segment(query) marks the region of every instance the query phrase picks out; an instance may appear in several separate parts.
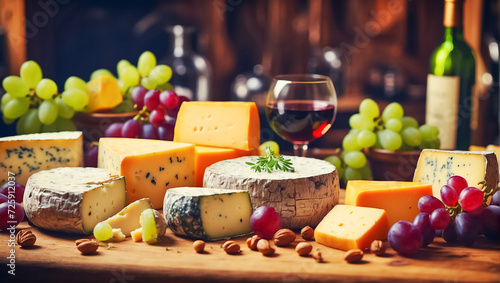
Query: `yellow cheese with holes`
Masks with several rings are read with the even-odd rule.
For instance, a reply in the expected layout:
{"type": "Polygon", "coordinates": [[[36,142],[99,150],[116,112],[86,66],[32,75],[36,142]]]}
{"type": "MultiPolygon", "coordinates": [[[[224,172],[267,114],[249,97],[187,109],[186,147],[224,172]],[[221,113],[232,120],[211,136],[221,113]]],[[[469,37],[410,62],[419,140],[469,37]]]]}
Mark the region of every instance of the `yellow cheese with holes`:
{"type": "Polygon", "coordinates": [[[420,213],[418,206],[418,200],[425,195],[432,195],[432,185],[424,183],[416,182],[382,181],[349,181],[346,188],[345,201],[346,205],[369,207],[384,209],[386,212],[391,226],[398,221],[403,220],[413,222],[414,217],[420,213]]]}
{"type": "Polygon", "coordinates": [[[143,198],[131,203],[124,208],[119,212],[113,216],[109,218],[104,221],[111,225],[112,228],[119,228],[125,236],[130,236],[130,232],[137,229],[141,227],[139,221],[141,213],[145,210],[152,207],[150,200],[147,198],[143,198]]]}

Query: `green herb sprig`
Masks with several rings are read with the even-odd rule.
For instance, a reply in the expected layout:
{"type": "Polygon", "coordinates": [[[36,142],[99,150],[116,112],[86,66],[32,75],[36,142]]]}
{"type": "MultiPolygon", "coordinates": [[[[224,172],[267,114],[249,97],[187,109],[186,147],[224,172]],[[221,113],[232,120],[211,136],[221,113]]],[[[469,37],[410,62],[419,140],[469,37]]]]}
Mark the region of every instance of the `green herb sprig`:
{"type": "Polygon", "coordinates": [[[256,163],[246,162],[247,166],[248,165],[252,167],[250,169],[256,172],[260,172],[264,171],[270,173],[274,170],[281,170],[285,172],[296,172],[290,159],[285,159],[283,155],[275,156],[274,151],[269,148],[271,147],[266,147],[266,157],[259,156],[256,163]]]}

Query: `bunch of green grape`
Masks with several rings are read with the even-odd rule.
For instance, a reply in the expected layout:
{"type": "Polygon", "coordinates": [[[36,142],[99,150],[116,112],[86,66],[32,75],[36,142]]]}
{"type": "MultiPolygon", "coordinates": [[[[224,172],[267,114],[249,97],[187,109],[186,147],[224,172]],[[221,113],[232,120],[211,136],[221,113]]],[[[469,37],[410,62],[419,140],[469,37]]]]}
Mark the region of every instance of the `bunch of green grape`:
{"type": "Polygon", "coordinates": [[[352,115],[349,120],[349,124],[351,128],[349,132],[344,138],[342,144],[343,150],[341,156],[333,156],[327,157],[327,160],[337,167],[340,178],[347,182],[349,180],[362,180],[371,178],[371,171],[367,164],[367,160],[365,155],[361,150],[365,148],[371,148],[384,149],[392,151],[405,151],[420,150],[424,148],[440,148],[439,131],[437,127],[424,124],[419,127],[417,120],[408,116],[404,116],[404,112],[403,108],[399,103],[395,102],[388,104],[381,114],[378,104],[373,99],[364,99],[359,107],[359,113],[352,115]]]}
{"type": "Polygon", "coordinates": [[[43,77],[41,67],[34,61],[25,61],[20,68],[20,76],[9,76],[4,79],[2,83],[3,87],[6,92],[2,97],[1,102],[1,109],[5,123],[10,124],[17,120],[17,134],[23,134],[71,130],[75,130],[76,128],[71,119],[76,111],[81,111],[87,105],[89,98],[86,90],[87,86],[84,81],[76,77],[69,77],[65,84],[65,91],[61,94],[58,93],[58,88],[56,84],[53,80],[43,77]]]}

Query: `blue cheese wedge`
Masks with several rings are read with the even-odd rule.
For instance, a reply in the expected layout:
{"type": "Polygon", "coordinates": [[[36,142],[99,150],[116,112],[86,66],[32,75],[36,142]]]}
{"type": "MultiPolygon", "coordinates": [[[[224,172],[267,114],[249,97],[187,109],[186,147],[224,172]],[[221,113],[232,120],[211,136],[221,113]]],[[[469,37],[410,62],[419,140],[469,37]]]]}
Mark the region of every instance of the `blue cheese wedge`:
{"type": "Polygon", "coordinates": [[[82,132],[69,132],[43,133],[22,135],[0,138],[0,185],[6,183],[8,176],[12,176],[14,172],[15,182],[25,185],[28,178],[33,174],[40,171],[60,167],[74,167],[83,166],[83,141],[82,132]]]}
{"type": "Polygon", "coordinates": [[[222,161],[209,166],[205,171],[204,180],[204,187],[209,187],[225,189],[236,189],[245,190],[249,192],[254,209],[261,206],[273,206],[281,215],[283,227],[288,228],[302,228],[307,225],[315,227],[331,209],[338,203],[339,195],[339,180],[336,168],[327,161],[310,158],[290,156],[285,156],[286,159],[290,159],[296,172],[273,171],[272,173],[252,171],[246,162],[256,163],[257,156],[247,156],[239,158],[222,161]]]}
{"type": "Polygon", "coordinates": [[[210,240],[218,240],[247,234],[252,231],[250,224],[250,217],[252,213],[252,206],[248,191],[193,187],[170,188],[165,194],[163,210],[164,216],[168,226],[176,235],[183,236],[195,239],[210,240]]]}
{"type": "Polygon", "coordinates": [[[53,169],[41,171],[32,175],[27,182],[24,195],[24,207],[26,215],[33,224],[44,229],[76,233],[90,234],[97,223],[107,219],[122,210],[126,204],[126,190],[124,177],[113,176],[105,169],[86,167],[88,168],[76,167],[72,168],[62,167],[53,169]]]}

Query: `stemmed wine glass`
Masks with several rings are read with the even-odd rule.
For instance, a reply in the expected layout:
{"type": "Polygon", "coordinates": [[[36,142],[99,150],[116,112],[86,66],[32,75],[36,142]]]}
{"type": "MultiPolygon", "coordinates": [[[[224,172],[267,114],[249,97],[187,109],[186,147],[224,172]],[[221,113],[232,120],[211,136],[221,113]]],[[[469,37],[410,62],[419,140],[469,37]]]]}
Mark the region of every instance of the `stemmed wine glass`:
{"type": "Polygon", "coordinates": [[[313,74],[293,74],[289,75],[279,75],[273,78],[266,100],[266,117],[272,129],[280,136],[293,144],[294,152],[295,156],[306,156],[309,142],[310,142],[324,135],[330,128],[336,116],[337,100],[336,92],[333,84],[330,78],[326,76],[313,74]]]}

